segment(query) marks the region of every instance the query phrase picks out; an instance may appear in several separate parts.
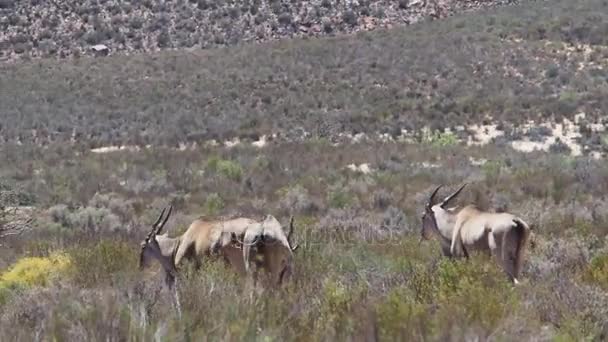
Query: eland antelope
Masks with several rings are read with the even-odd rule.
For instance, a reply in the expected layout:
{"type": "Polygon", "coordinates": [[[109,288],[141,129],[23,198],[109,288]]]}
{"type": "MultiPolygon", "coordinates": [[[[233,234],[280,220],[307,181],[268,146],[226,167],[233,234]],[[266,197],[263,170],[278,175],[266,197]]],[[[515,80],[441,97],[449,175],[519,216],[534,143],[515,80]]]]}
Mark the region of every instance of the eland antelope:
{"type": "Polygon", "coordinates": [[[150,262],[151,258],[157,259],[165,272],[165,281],[170,288],[173,284],[178,266],[186,259],[194,261],[195,265],[199,269],[202,257],[221,256],[229,264],[235,268],[237,272],[244,275],[246,272],[242,258],[241,249],[236,246],[233,241],[226,239],[226,233],[242,237],[247,227],[257,222],[255,220],[246,218],[237,218],[221,221],[206,221],[200,218],[193,221],[188,228],[181,236],[170,238],[167,233],[159,235],[171,215],[172,205],[168,211],[166,216],[164,216],[166,209],[162,211],[157,221],[153,224],[150,232],[141,243],[140,261],[139,265],[141,270],[150,262]]]}
{"type": "Polygon", "coordinates": [[[160,263],[165,273],[165,281],[169,288],[173,286],[178,266],[186,259],[194,261],[196,267],[200,268],[202,257],[220,257],[239,274],[243,276],[250,274],[250,262],[266,269],[279,284],[292,273],[293,266],[293,251],[297,250],[297,245],[292,246],[290,241],[293,231],[293,216],[290,221],[290,231],[286,238],[281,225],[272,215],[268,215],[262,222],[247,218],[236,218],[228,220],[221,220],[207,221],[200,218],[193,221],[187,230],[180,236],[173,238],[168,237],[168,233],[159,236],[172,211],[172,205],[165,216],[165,208],[153,226],[150,232],[141,244],[140,261],[140,269],[144,268],[152,258],[157,259],[160,263]]]}
{"type": "Polygon", "coordinates": [[[257,278],[258,267],[266,270],[271,278],[271,283],[278,285],[282,284],[292,276],[294,268],[294,252],[298,249],[299,245],[292,242],[292,237],[294,229],[294,220],[293,215],[290,219],[289,224],[289,233],[285,235],[283,228],[279,221],[273,215],[267,215],[263,221],[249,226],[244,235],[242,245],[243,257],[246,271],[251,272],[250,266],[252,263],[257,267],[253,270],[254,282],[257,278]]]}
{"type": "Polygon", "coordinates": [[[522,267],[526,245],[531,230],[527,223],[520,218],[510,213],[499,213],[483,211],[472,205],[468,205],[459,210],[455,208],[447,208],[448,204],[464,189],[466,183],[439,203],[436,203],[435,198],[442,185],[438,186],[432,193],[425,207],[425,211],[422,218],[421,243],[423,239],[429,239],[434,236],[438,238],[444,255],[450,257],[455,257],[463,255],[468,258],[470,251],[483,251],[495,256],[509,277],[515,284],[519,284],[518,277],[522,267]]]}

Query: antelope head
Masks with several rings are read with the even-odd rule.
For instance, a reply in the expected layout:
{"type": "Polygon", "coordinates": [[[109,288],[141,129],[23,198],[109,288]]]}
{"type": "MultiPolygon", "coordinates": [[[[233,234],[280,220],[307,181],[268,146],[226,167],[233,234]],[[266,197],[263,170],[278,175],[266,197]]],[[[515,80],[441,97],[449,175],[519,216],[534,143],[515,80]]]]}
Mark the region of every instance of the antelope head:
{"type": "Polygon", "coordinates": [[[161,214],[153,225],[151,230],[146,237],[141,243],[140,259],[139,264],[140,269],[143,269],[149,263],[152,258],[157,259],[168,274],[174,275],[176,271],[173,259],[173,248],[165,248],[159,244],[159,240],[156,236],[160,233],[167,222],[172,211],[172,206],[170,206],[165,217],[166,208],[162,210],[161,214]]]}
{"type": "MultiPolygon", "coordinates": [[[[279,285],[291,277],[293,273],[293,256],[290,256],[285,262],[280,270],[278,277],[278,283],[279,285]]],[[[287,247],[292,255],[299,247],[299,245],[293,241],[294,223],[294,218],[292,214],[289,221],[289,229],[286,238],[287,247]]],[[[276,226],[282,232],[284,231],[279,222],[271,215],[269,215],[264,222],[265,225],[269,225],[268,224],[276,226]]]]}
{"type": "Polygon", "coordinates": [[[243,241],[237,243],[242,247],[246,270],[249,271],[249,266],[250,260],[255,260],[257,255],[262,256],[264,267],[271,272],[274,279],[279,285],[283,283],[285,279],[290,278],[293,272],[293,253],[298,249],[299,245],[293,242],[294,222],[293,215],[290,219],[289,224],[289,229],[286,235],[282,225],[273,215],[267,215],[263,221],[249,227],[245,233],[243,241]]]}
{"type": "Polygon", "coordinates": [[[440,202],[436,200],[437,193],[441,189],[443,185],[439,185],[431,194],[428,201],[425,205],[424,212],[422,216],[422,223],[420,243],[424,240],[428,240],[437,235],[443,242],[450,239],[454,223],[453,221],[454,213],[446,207],[457,197],[467,184],[465,183],[460,188],[440,202]]]}

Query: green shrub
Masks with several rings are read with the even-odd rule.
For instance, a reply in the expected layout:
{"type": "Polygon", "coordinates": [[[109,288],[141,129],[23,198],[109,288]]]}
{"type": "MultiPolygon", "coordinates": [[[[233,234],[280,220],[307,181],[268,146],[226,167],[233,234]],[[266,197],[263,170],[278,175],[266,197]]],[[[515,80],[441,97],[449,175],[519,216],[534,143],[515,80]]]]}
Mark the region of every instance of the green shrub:
{"type": "Polygon", "coordinates": [[[605,150],[608,149],[608,134],[602,134],[600,138],[600,141],[601,145],[605,150]]]}
{"type": "Polygon", "coordinates": [[[487,161],[482,167],[485,177],[485,181],[487,186],[495,186],[497,183],[501,174],[502,162],[498,161],[487,161]]]}
{"type": "Polygon", "coordinates": [[[231,180],[236,181],[240,181],[242,177],[243,171],[241,165],[234,161],[221,159],[222,158],[213,157],[208,160],[207,165],[207,169],[224,177],[231,180]]]}
{"type": "Polygon", "coordinates": [[[393,289],[378,307],[380,332],[387,340],[439,338],[438,334],[444,331],[450,331],[456,327],[465,327],[474,326],[488,332],[494,331],[503,319],[516,308],[516,297],[507,278],[493,262],[482,256],[474,255],[466,262],[441,259],[436,266],[419,264],[414,264],[409,273],[409,279],[406,286],[393,289]]]}
{"type": "Polygon", "coordinates": [[[209,195],[205,201],[205,209],[206,213],[212,216],[218,214],[224,207],[224,202],[222,198],[216,193],[213,193],[209,195]]]}
{"type": "Polygon", "coordinates": [[[103,240],[96,243],[75,247],[67,251],[71,261],[70,274],[71,278],[75,283],[85,287],[92,287],[110,281],[123,274],[129,271],[137,270],[138,265],[137,260],[139,249],[137,245],[132,245],[123,241],[107,240],[103,240]]]}
{"type": "Polygon", "coordinates": [[[349,207],[355,202],[355,195],[347,191],[343,190],[336,190],[328,192],[328,198],[329,206],[333,208],[337,208],[341,209],[349,207]]]}
{"type": "Polygon", "coordinates": [[[438,286],[438,299],[455,305],[468,322],[475,322],[485,328],[492,329],[513,309],[514,299],[514,294],[511,290],[512,286],[505,275],[496,264],[494,260],[487,260],[482,256],[475,256],[468,262],[452,262],[444,258],[440,264],[437,276],[438,286]]]}
{"type": "Polygon", "coordinates": [[[27,257],[20,259],[8,270],[0,276],[0,303],[5,302],[11,291],[23,288],[27,288],[35,286],[47,286],[50,281],[64,273],[71,266],[71,261],[69,257],[62,253],[55,253],[47,257],[27,257]]]}
{"type": "Polygon", "coordinates": [[[593,341],[603,340],[601,332],[597,331],[589,321],[579,318],[568,318],[561,324],[558,332],[552,341],[559,342],[593,341]]]}
{"type": "Polygon", "coordinates": [[[591,283],[598,285],[604,289],[608,290],[608,254],[605,254],[594,257],[590,263],[587,267],[583,275],[584,280],[591,283]]]}
{"type": "Polygon", "coordinates": [[[428,129],[422,129],[422,142],[431,146],[436,147],[441,147],[454,146],[458,144],[458,140],[457,136],[453,133],[449,132],[444,132],[436,131],[432,132],[428,129]]]}
{"type": "Polygon", "coordinates": [[[409,340],[415,337],[421,337],[428,336],[433,329],[436,322],[432,318],[428,306],[420,303],[416,302],[414,293],[409,289],[405,287],[399,287],[390,291],[386,298],[376,307],[378,318],[379,331],[381,340],[388,340],[392,341],[401,340],[409,340]]]}
{"type": "Polygon", "coordinates": [[[319,326],[320,337],[325,336],[345,337],[351,335],[356,328],[354,318],[352,314],[353,307],[359,297],[365,292],[364,287],[355,284],[347,285],[337,280],[331,279],[327,279],[324,284],[321,300],[321,305],[319,315],[317,318],[319,326]]]}

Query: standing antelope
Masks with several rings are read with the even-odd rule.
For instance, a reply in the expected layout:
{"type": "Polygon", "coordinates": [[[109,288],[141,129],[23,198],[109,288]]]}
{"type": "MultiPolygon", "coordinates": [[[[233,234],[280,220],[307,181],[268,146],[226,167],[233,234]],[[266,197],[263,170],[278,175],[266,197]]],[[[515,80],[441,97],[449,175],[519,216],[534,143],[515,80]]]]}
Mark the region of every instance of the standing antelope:
{"type": "Polygon", "coordinates": [[[442,185],[438,186],[432,193],[426,205],[422,220],[421,240],[431,238],[433,234],[439,238],[444,256],[455,257],[463,254],[467,259],[471,250],[484,251],[496,257],[509,277],[516,284],[520,283],[517,279],[522,267],[526,245],[531,229],[522,219],[509,213],[499,213],[482,211],[473,205],[468,205],[459,210],[455,208],[445,208],[464,188],[466,183],[456,191],[447,197],[440,203],[435,203],[435,197],[442,185]]]}
{"type": "Polygon", "coordinates": [[[180,236],[173,238],[168,237],[168,233],[159,235],[168,220],[173,208],[171,205],[165,217],[164,215],[167,208],[163,209],[157,221],[153,224],[150,232],[142,242],[141,247],[139,267],[143,269],[153,257],[159,261],[165,273],[165,284],[173,291],[176,308],[179,316],[181,316],[181,308],[177,286],[177,268],[184,258],[193,260],[198,269],[201,265],[200,260],[203,256],[222,255],[227,264],[233,265],[240,274],[246,274],[240,249],[235,246],[233,242],[225,239],[226,233],[242,235],[247,227],[256,221],[245,218],[239,218],[223,221],[205,221],[201,219],[194,220],[185,233],[180,236]]]}
{"type": "Polygon", "coordinates": [[[280,223],[273,215],[268,215],[262,222],[249,226],[244,235],[242,245],[243,257],[246,271],[250,273],[250,266],[252,258],[257,268],[253,271],[254,282],[257,278],[257,272],[260,267],[266,270],[269,274],[271,278],[271,283],[280,285],[293,274],[293,263],[294,253],[300,245],[292,243],[292,236],[294,228],[293,224],[294,218],[291,217],[289,223],[289,232],[286,236],[280,223]],[[258,260],[259,255],[262,259],[258,260]]]}
{"type": "Polygon", "coordinates": [[[233,233],[237,235],[243,235],[247,227],[257,222],[247,218],[238,218],[222,221],[206,221],[200,218],[193,221],[187,230],[180,236],[173,238],[168,237],[168,233],[159,235],[172,212],[172,205],[163,220],[165,210],[164,208],[156,222],[152,225],[152,229],[141,244],[140,261],[140,270],[149,263],[150,258],[156,258],[160,263],[165,271],[167,285],[172,286],[175,279],[177,268],[184,258],[194,261],[197,268],[200,267],[201,258],[220,255],[240,273],[245,275],[245,268],[242,261],[241,250],[231,241],[226,240],[224,233],[233,233]]]}
{"type": "MultiPolygon", "coordinates": [[[[260,265],[267,269],[280,283],[283,278],[282,274],[291,272],[293,262],[291,252],[296,249],[297,245],[292,249],[290,244],[283,232],[280,224],[271,214],[261,223],[249,218],[237,218],[221,221],[206,221],[200,218],[193,221],[184,234],[174,238],[169,238],[167,233],[158,236],[167,221],[172,211],[172,205],[163,221],[164,209],[141,245],[140,264],[140,270],[149,262],[150,258],[155,258],[160,262],[165,272],[165,281],[170,288],[173,286],[178,267],[184,258],[192,260],[199,269],[202,257],[220,256],[242,276],[249,274],[249,255],[259,254],[262,258],[260,265]],[[287,256],[282,252],[286,245],[290,252],[287,256]]],[[[293,217],[290,222],[289,238],[293,230],[293,217]]]]}

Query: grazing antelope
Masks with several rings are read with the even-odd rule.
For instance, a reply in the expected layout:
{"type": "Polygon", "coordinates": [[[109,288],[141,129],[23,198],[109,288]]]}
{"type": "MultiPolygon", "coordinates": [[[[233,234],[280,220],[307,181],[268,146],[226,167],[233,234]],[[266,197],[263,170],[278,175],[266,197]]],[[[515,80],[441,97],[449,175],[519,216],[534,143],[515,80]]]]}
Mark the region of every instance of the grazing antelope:
{"type": "Polygon", "coordinates": [[[180,236],[173,238],[168,237],[168,233],[159,235],[172,212],[172,205],[168,211],[166,216],[164,216],[166,209],[162,211],[156,222],[152,225],[152,229],[141,244],[140,261],[140,270],[149,263],[151,258],[157,259],[163,268],[166,276],[165,280],[168,286],[172,287],[178,267],[185,258],[195,262],[195,266],[199,268],[203,257],[222,256],[224,260],[235,268],[237,272],[243,275],[246,274],[242,256],[241,248],[236,245],[234,239],[226,239],[232,236],[243,236],[247,227],[257,222],[255,220],[246,218],[237,218],[221,221],[206,221],[200,218],[193,221],[185,232],[180,236]]]}
{"type": "MultiPolygon", "coordinates": [[[[172,211],[172,205],[163,220],[165,208],[141,245],[140,264],[140,270],[153,258],[157,259],[162,266],[165,273],[165,282],[171,288],[174,283],[178,267],[184,258],[194,261],[197,268],[200,268],[202,257],[216,257],[220,256],[242,276],[249,274],[250,255],[258,255],[262,257],[261,262],[254,258],[258,265],[266,269],[278,280],[283,280],[283,273],[289,273],[293,267],[292,253],[297,247],[291,248],[289,241],[284,234],[280,224],[273,216],[269,215],[261,223],[249,218],[237,218],[221,221],[206,221],[202,219],[194,220],[183,235],[173,238],[169,238],[167,233],[159,235],[167,221],[172,211]],[[290,253],[284,254],[284,248],[288,248],[290,253]]],[[[290,222],[289,239],[293,230],[293,217],[290,222]]]]}
{"type": "Polygon", "coordinates": [[[293,275],[294,253],[300,245],[292,243],[292,238],[294,227],[293,223],[294,221],[293,215],[290,219],[289,224],[289,232],[286,236],[280,223],[273,215],[267,215],[262,222],[249,226],[244,235],[242,245],[243,257],[246,271],[250,272],[250,264],[252,263],[257,267],[253,272],[253,277],[255,282],[257,279],[258,268],[263,268],[268,272],[272,284],[280,285],[293,275]]]}
{"type": "Polygon", "coordinates": [[[487,252],[497,258],[506,273],[515,284],[520,283],[517,279],[521,270],[527,241],[531,231],[530,227],[520,218],[509,213],[499,213],[482,211],[473,205],[468,205],[459,210],[446,207],[464,188],[466,183],[439,203],[435,203],[435,197],[442,185],[438,186],[432,193],[425,207],[425,211],[422,218],[421,243],[423,239],[430,239],[433,235],[438,238],[444,255],[450,257],[456,257],[462,255],[468,258],[469,252],[474,250],[487,252]]]}
{"type": "Polygon", "coordinates": [[[201,258],[221,255],[226,263],[232,266],[242,275],[247,274],[241,250],[243,246],[238,246],[235,241],[237,236],[243,236],[246,229],[257,221],[246,218],[239,218],[222,221],[206,221],[199,218],[193,221],[184,234],[174,238],[169,238],[167,233],[159,235],[169,218],[173,209],[171,205],[165,217],[165,207],[149,233],[141,244],[139,268],[143,269],[153,257],[159,261],[165,273],[165,284],[173,290],[174,302],[178,314],[181,318],[181,307],[177,285],[177,268],[184,258],[194,261],[196,268],[200,268],[201,258]]]}

